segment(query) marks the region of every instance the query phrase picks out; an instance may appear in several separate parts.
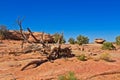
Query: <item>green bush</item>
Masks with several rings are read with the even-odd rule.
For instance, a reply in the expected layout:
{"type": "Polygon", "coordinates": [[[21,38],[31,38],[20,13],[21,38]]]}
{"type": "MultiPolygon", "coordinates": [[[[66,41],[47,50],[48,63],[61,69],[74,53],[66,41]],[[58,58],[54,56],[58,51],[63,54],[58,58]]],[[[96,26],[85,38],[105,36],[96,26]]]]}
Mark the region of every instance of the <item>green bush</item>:
{"type": "Polygon", "coordinates": [[[64,38],[63,34],[62,35],[58,33],[55,33],[53,36],[54,37],[54,40],[56,44],[58,41],[60,39],[60,43],[66,43],[66,40],[64,38]],[[61,39],[60,38],[61,38],[61,39]]]}
{"type": "Polygon", "coordinates": [[[104,42],[102,48],[104,50],[111,50],[115,49],[115,46],[110,42],[104,42]]]}
{"type": "Polygon", "coordinates": [[[82,61],[86,61],[87,60],[85,54],[82,54],[78,56],[77,55],[77,59],[82,61]]]}
{"type": "Polygon", "coordinates": [[[77,44],[79,44],[80,45],[89,43],[89,41],[88,37],[84,37],[86,36],[79,35],[77,38],[77,44]]]}
{"type": "Polygon", "coordinates": [[[77,79],[74,74],[73,72],[69,72],[68,74],[59,76],[58,79],[59,80],[77,80],[77,79]]]}
{"type": "Polygon", "coordinates": [[[0,25],[0,36],[1,40],[7,38],[8,34],[8,31],[6,26],[4,25],[0,25]]]}
{"type": "Polygon", "coordinates": [[[68,42],[71,44],[75,44],[75,39],[73,38],[69,38],[68,42]]]}
{"type": "Polygon", "coordinates": [[[116,39],[116,44],[119,45],[120,45],[120,36],[117,36],[116,39]]]}

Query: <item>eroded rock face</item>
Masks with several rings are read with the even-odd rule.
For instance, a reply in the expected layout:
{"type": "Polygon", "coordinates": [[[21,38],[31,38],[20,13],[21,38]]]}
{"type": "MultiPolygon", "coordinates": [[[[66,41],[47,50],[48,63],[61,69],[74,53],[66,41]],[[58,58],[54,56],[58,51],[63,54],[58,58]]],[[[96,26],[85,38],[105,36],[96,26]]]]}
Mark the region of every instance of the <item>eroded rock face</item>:
{"type": "MultiPolygon", "coordinates": [[[[45,42],[52,43],[54,43],[54,37],[52,35],[40,32],[33,32],[33,34],[37,39],[38,40],[45,42]]],[[[6,40],[4,39],[15,40],[23,40],[23,38],[20,32],[20,31],[9,30],[8,33],[7,33],[5,38],[2,36],[0,36],[0,40],[6,40]]],[[[28,33],[30,32],[23,32],[27,39],[31,42],[36,42],[33,37],[28,33]]]]}
{"type": "Polygon", "coordinates": [[[22,40],[23,39],[22,36],[19,31],[14,31],[10,30],[8,34],[10,35],[7,35],[7,39],[14,40],[22,40]]]}
{"type": "Polygon", "coordinates": [[[44,34],[43,36],[43,40],[46,42],[51,42],[49,43],[54,42],[53,36],[52,36],[49,34],[44,34]]]}
{"type": "MultiPolygon", "coordinates": [[[[37,39],[42,41],[42,39],[44,43],[45,42],[52,43],[53,41],[53,37],[49,34],[45,34],[44,32],[44,34],[41,32],[34,32],[33,34],[37,39]]],[[[29,36],[28,40],[31,42],[35,42],[35,41],[32,36],[29,36]]]]}
{"type": "Polygon", "coordinates": [[[94,42],[100,44],[102,44],[106,41],[104,39],[98,38],[97,39],[96,38],[94,42]]]}

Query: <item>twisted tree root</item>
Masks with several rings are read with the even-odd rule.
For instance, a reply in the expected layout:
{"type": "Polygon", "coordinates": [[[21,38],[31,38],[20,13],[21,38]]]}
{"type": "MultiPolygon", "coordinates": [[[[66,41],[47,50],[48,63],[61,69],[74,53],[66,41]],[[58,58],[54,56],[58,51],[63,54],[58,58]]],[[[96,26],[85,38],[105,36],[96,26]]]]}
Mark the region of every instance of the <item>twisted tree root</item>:
{"type": "Polygon", "coordinates": [[[30,62],[21,69],[21,71],[26,70],[24,69],[31,65],[36,64],[34,68],[39,66],[39,65],[48,61],[47,59],[45,60],[38,60],[32,61],[30,62]]]}
{"type": "Polygon", "coordinates": [[[119,74],[120,74],[120,71],[113,71],[109,72],[105,72],[98,74],[96,74],[86,78],[85,80],[89,80],[95,77],[106,75],[119,74]]]}

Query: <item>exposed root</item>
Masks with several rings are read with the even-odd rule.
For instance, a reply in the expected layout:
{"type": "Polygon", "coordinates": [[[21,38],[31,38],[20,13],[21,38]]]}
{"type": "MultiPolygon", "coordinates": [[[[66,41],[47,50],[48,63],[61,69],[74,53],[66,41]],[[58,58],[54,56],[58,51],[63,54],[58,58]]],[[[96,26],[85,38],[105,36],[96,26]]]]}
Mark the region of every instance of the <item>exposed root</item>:
{"type": "Polygon", "coordinates": [[[109,72],[105,72],[98,74],[93,75],[85,79],[85,80],[89,80],[95,77],[106,75],[119,74],[120,74],[120,71],[113,71],[109,72]]]}
{"type": "Polygon", "coordinates": [[[38,60],[32,61],[30,62],[21,69],[21,71],[26,70],[24,69],[31,65],[36,64],[34,68],[39,66],[39,65],[48,61],[47,59],[45,60],[38,60]]]}

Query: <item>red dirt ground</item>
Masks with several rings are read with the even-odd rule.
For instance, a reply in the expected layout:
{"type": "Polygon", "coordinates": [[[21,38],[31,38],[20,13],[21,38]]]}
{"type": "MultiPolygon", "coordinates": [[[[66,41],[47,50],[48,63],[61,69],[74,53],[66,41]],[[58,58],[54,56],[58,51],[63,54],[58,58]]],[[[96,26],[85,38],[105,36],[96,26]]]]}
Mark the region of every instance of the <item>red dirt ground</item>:
{"type": "MultiPolygon", "coordinates": [[[[22,50],[20,48],[21,41],[10,41],[6,40],[2,42],[4,43],[0,43],[0,80],[14,80],[15,77],[16,79],[17,80],[58,80],[58,76],[66,74],[70,71],[74,72],[76,77],[79,79],[77,80],[84,80],[87,78],[96,74],[99,74],[104,72],[119,71],[120,73],[120,50],[114,51],[104,51],[100,49],[100,46],[102,45],[92,44],[91,44],[84,46],[86,52],[90,52],[98,54],[105,52],[109,52],[112,56],[112,59],[116,61],[114,62],[107,62],[102,60],[98,61],[95,61],[91,59],[86,61],[79,61],[76,57],[68,58],[63,58],[55,60],[54,63],[48,62],[46,62],[42,64],[35,68],[33,68],[33,65],[30,66],[25,69],[26,70],[21,71],[21,68],[27,64],[29,62],[35,60],[41,60],[45,59],[39,55],[41,54],[35,53],[22,54],[17,56],[7,54],[11,51],[18,51],[22,50]]],[[[95,77],[87,80],[120,80],[120,74],[113,74],[111,75],[107,75],[95,77]]],[[[81,48],[81,46],[76,45],[72,45],[71,45],[73,49],[74,47],[73,53],[78,55],[81,53],[79,49],[75,49],[75,47],[77,48],[81,48]]]]}

